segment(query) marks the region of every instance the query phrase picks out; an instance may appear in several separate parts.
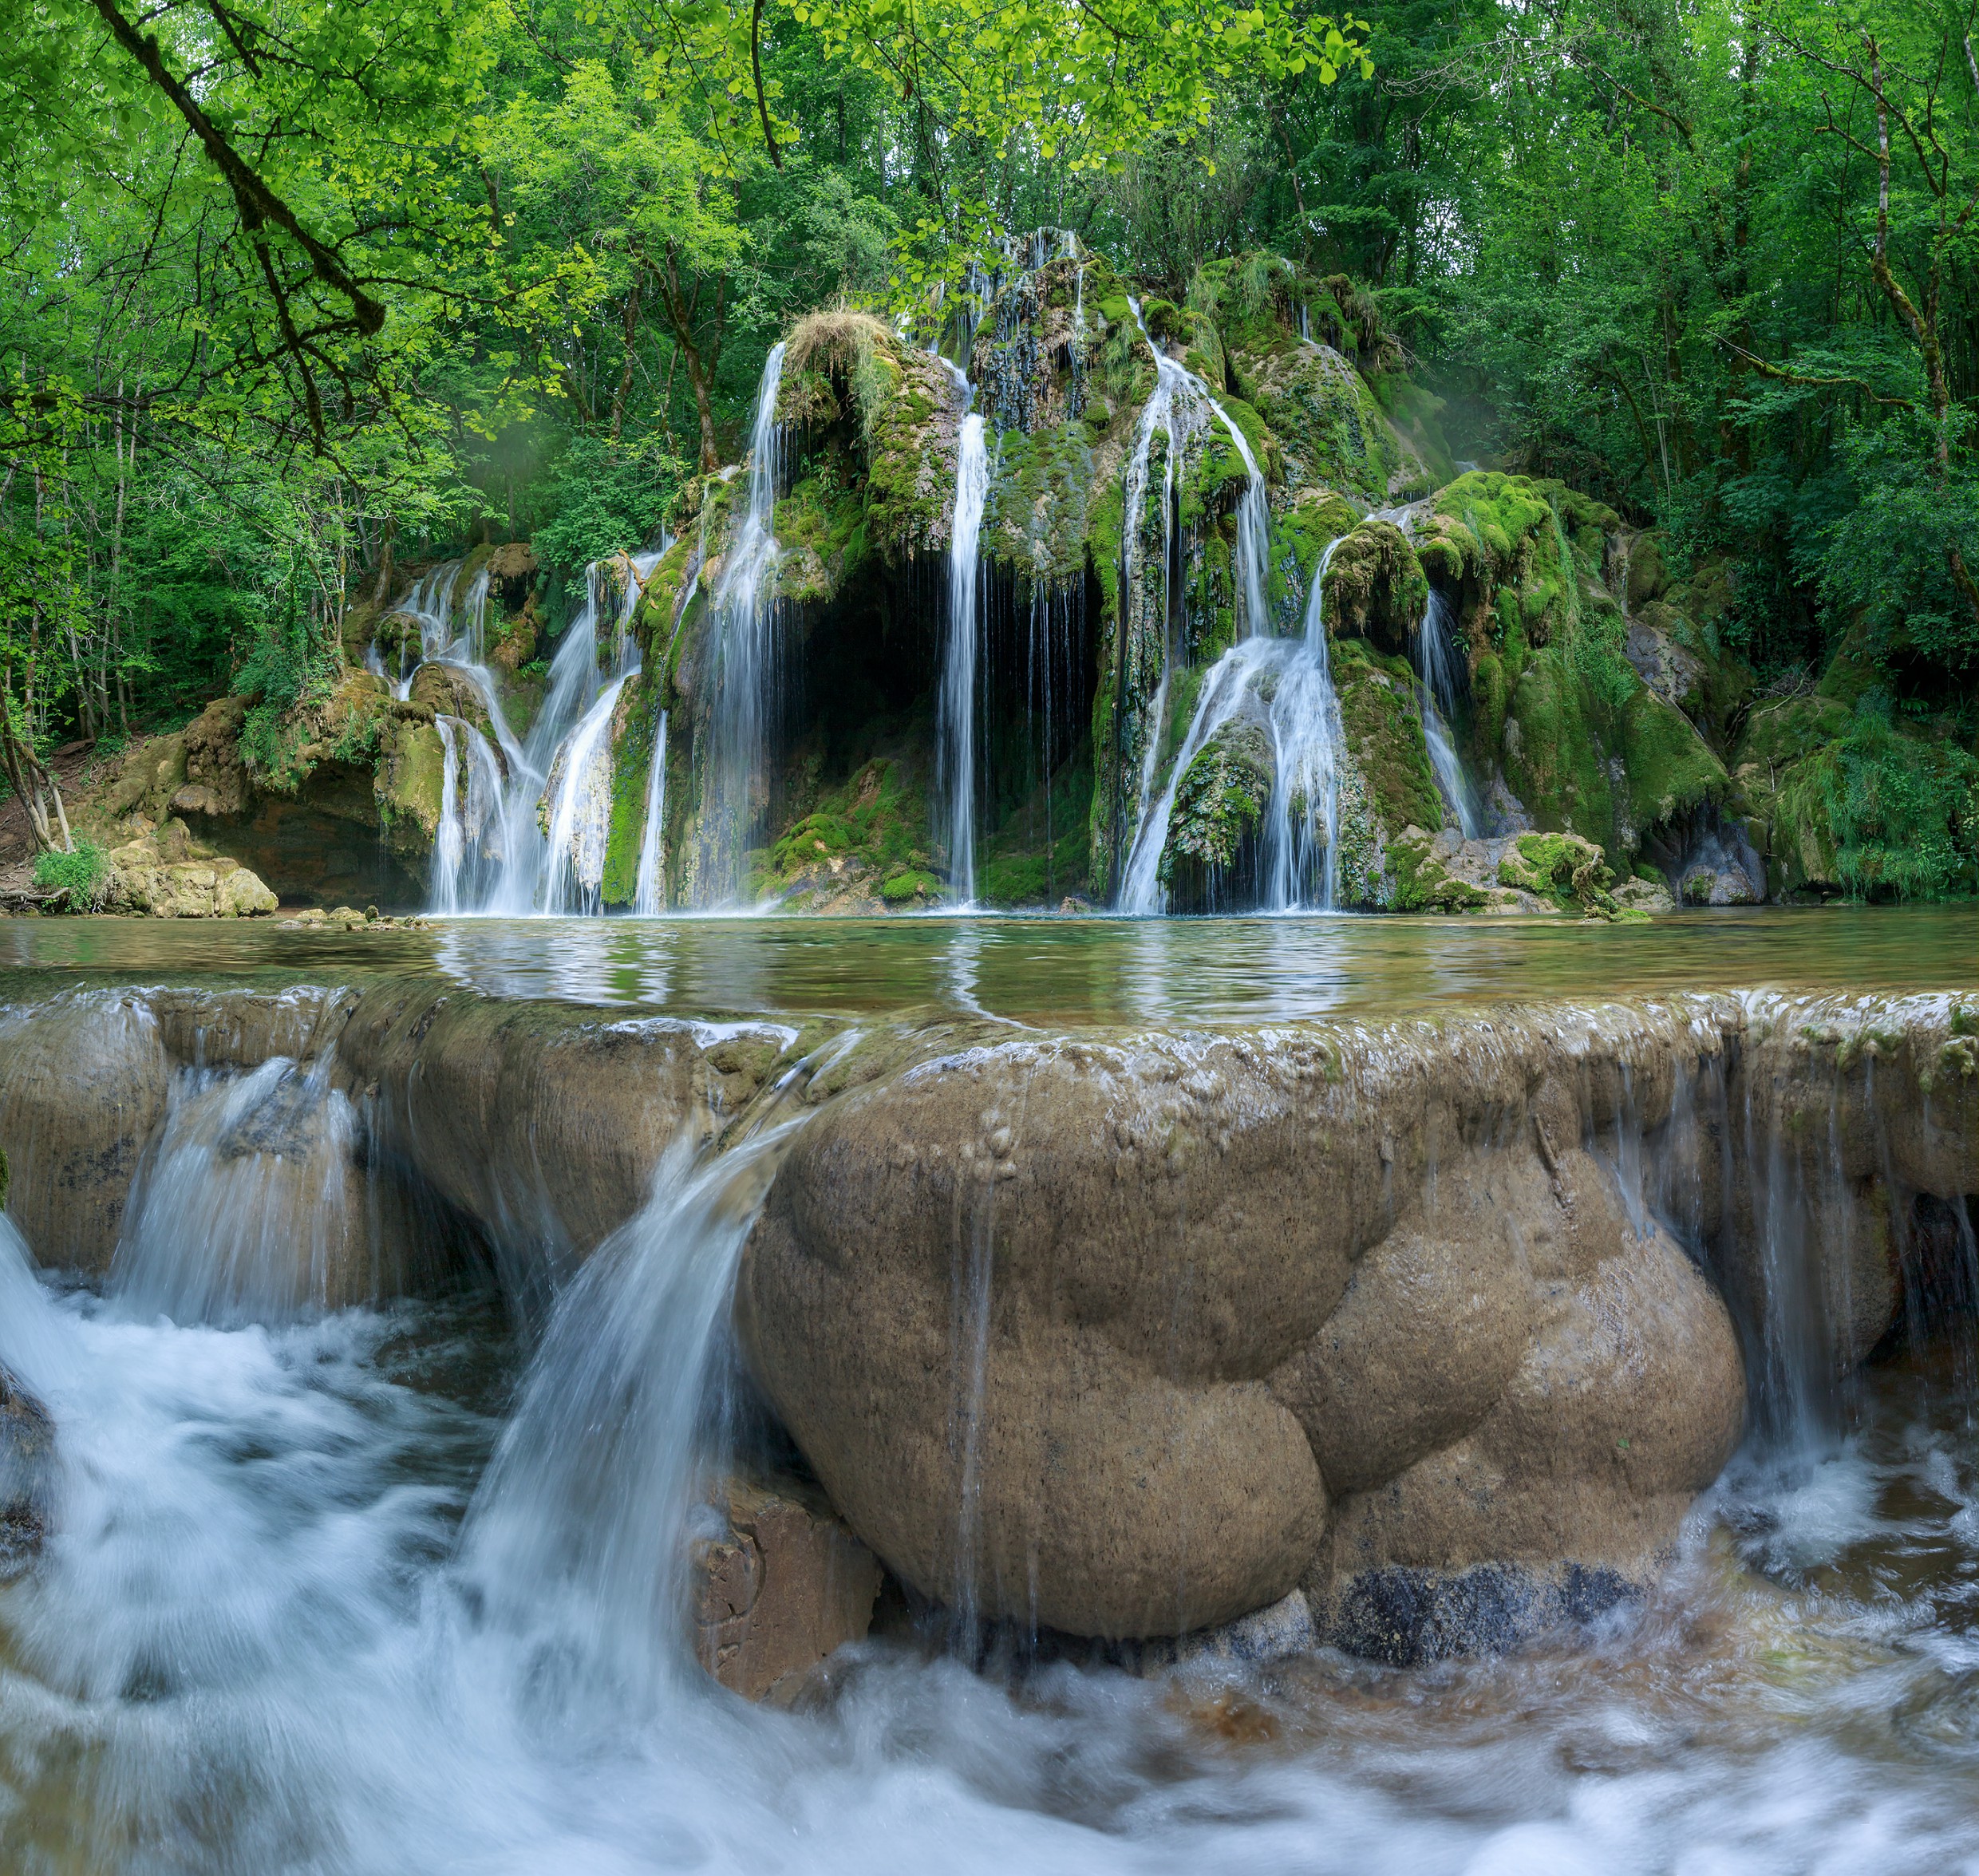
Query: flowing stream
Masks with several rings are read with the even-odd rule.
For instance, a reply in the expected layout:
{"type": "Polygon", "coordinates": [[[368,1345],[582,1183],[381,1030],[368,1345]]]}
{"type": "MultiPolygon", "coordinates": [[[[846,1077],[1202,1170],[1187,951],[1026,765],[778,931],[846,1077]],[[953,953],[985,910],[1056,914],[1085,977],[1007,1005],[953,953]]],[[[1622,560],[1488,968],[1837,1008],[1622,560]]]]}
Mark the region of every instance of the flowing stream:
{"type": "MultiPolygon", "coordinates": [[[[778,1105],[719,1156],[685,1136],[662,1157],[645,1206],[595,1250],[519,1339],[489,1291],[386,1306],[328,1307],[340,1244],[378,1201],[342,1175],[365,1112],[318,1056],[180,1073],[103,1292],[40,1274],[14,1225],[0,1214],[0,1363],[47,1406],[57,1432],[42,1560],[0,1586],[0,1867],[25,1871],[405,1876],[531,1871],[1165,1872],[1234,1868],[1376,1875],[1969,1870],[1979,1860],[1979,1481],[1971,1317],[1843,1382],[1821,1354],[1822,1326],[1849,1306],[1811,1262],[1812,1230],[1836,1171],[1828,1117],[1730,1093],[1716,1071],[1683,1077],[1661,1151],[1631,1132],[1626,1094],[1602,1160],[1633,1206],[1701,1251],[1711,1239],[1701,1168],[1732,1149],[1762,1171],[1752,1201],[1767,1295],[1749,1363],[1756,1406],[1748,1447],[1690,1519],[1661,1587],[1579,1637],[1512,1656],[1401,1671],[1322,1652],[1260,1664],[1223,1660],[1145,1678],[1067,1659],[973,1668],[904,1626],[848,1653],[796,1712],[744,1705],[701,1675],[684,1637],[681,1557],[702,1523],[701,1492],[746,1407],[727,1348],[727,1296],[796,1108],[778,1105]]],[[[1089,1000],[1155,945],[1171,1017],[1207,974],[1250,982],[1278,924],[1095,926],[921,921],[934,977],[887,983],[885,1008],[899,1016],[944,983],[956,1011],[1030,1010],[1053,955],[1089,1000]]],[[[1739,934],[1774,933],[1781,968],[1902,982],[1956,964],[1969,928],[1898,913],[1879,951],[1874,914],[1710,919],[1697,970],[1717,969],[1739,934]]],[[[824,997],[815,930],[764,931],[792,953],[772,983],[748,926],[721,922],[689,934],[740,974],[696,977],[697,999],[824,997]]],[[[571,970],[563,928],[487,924],[455,930],[571,970]]],[[[1337,947],[1279,984],[1277,1015],[1310,1013],[1341,974],[1337,947]]],[[[1610,934],[1561,928],[1594,994],[1626,974],[1610,934]]],[[[854,936],[832,962],[835,999],[872,993],[884,950],[854,936]]],[[[1403,924],[1396,942],[1495,959],[1503,934],[1403,924]]],[[[1529,989],[1543,946],[1507,952],[1465,995],[1529,989]]],[[[278,985],[314,956],[298,936],[260,968],[278,985]]],[[[202,934],[137,930],[164,961],[187,940],[202,934]]],[[[22,934],[51,966],[73,932],[22,934]]],[[[1402,954],[1376,952],[1365,1008],[1402,954]]],[[[602,928],[600,942],[664,936],[668,928],[602,928]]]]}
{"type": "Polygon", "coordinates": [[[1476,795],[1456,748],[1448,720],[1456,702],[1458,654],[1452,642],[1454,620],[1450,602],[1440,590],[1432,586],[1424,618],[1419,623],[1416,642],[1419,701],[1425,741],[1440,792],[1465,840],[1478,838],[1483,828],[1476,795]]]}
{"type": "Polygon", "coordinates": [[[738,905],[746,898],[746,854],[760,830],[766,800],[768,739],[776,694],[774,579],[781,551],[772,529],[780,465],[780,435],[776,416],[785,347],[779,342],[766,358],[758,393],[749,456],[749,504],[725,556],[711,598],[713,700],[702,791],[703,808],[695,868],[693,902],[701,907],[738,905]]]}

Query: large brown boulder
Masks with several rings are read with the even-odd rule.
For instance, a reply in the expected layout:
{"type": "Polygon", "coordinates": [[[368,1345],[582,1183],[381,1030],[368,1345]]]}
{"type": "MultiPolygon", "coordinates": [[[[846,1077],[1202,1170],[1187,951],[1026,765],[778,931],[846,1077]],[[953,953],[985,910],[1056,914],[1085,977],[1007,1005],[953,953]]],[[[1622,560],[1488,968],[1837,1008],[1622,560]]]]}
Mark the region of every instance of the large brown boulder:
{"type": "MultiPolygon", "coordinates": [[[[1510,1013],[1373,1031],[1286,1025],[1264,1033],[1008,1041],[922,1062],[844,1096],[792,1149],[745,1253],[737,1321],[756,1376],[851,1525],[918,1592],[972,1612],[1108,1638],[1176,1634],[1240,1617],[1302,1586],[1324,1634],[1401,1659],[1504,1641],[1640,1590],[1741,1434],[1746,1398],[1738,1340],[1718,1290],[1651,1214],[1688,1214],[1694,1245],[1736,1273],[1758,1258],[1744,1159],[1699,1153],[1701,1110],[1744,1101],[1747,1057],[1796,1021],[1728,997],[1510,1013]]],[[[1939,1151],[1891,1163],[1903,1191],[1964,1191],[1974,1137],[1962,1041],[1906,1009],[1914,1040],[1867,1110],[1829,1089],[1863,1145],[1922,1117],[1922,1064],[1937,1064],[1939,1151]]],[[[1854,1276],[1843,1350],[1853,1356],[1890,1323],[1896,1291],[1854,1276]]]]}

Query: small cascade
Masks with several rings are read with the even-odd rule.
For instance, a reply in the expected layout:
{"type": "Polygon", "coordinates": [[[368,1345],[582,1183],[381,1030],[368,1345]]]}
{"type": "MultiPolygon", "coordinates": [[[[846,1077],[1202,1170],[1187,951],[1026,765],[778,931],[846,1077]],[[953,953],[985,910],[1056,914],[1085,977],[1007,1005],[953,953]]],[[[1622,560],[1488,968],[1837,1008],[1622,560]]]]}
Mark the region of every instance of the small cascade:
{"type": "Polygon", "coordinates": [[[592,915],[601,910],[600,895],[610,824],[613,759],[610,729],[626,678],[615,678],[598,696],[555,757],[544,794],[547,855],[539,910],[552,914],[592,915]]]}
{"type": "Polygon", "coordinates": [[[278,1321],[365,1298],[373,1285],[369,1195],[359,1161],[357,1115],[346,1096],[330,1084],[328,1058],[308,1068],[278,1056],[243,1076],[184,1069],[172,1087],[162,1136],[135,1187],[113,1263],[109,1290],[128,1316],[168,1318],[182,1324],[278,1321]]]}
{"type": "Polygon", "coordinates": [[[1247,484],[1238,508],[1237,563],[1242,612],[1238,637],[1262,637],[1270,628],[1265,595],[1268,563],[1268,504],[1263,476],[1246,439],[1201,378],[1169,357],[1148,332],[1137,299],[1129,296],[1129,308],[1156,364],[1156,389],[1143,411],[1126,476],[1123,556],[1123,590],[1133,593],[1154,436],[1161,431],[1166,442],[1163,497],[1162,665],[1143,758],[1131,855],[1147,843],[1161,742],[1166,726],[1175,648],[1170,641],[1173,603],[1169,586],[1175,553],[1174,531],[1178,472],[1187,445],[1199,433],[1211,413],[1223,423],[1247,472],[1247,484]]]}
{"type": "Polygon", "coordinates": [[[776,686],[773,582],[781,551],[772,531],[781,448],[776,412],[784,352],[781,342],[769,352],[761,377],[752,435],[749,508],[725,556],[711,600],[713,697],[697,879],[697,899],[704,906],[739,902],[745,884],[745,855],[761,818],[760,791],[766,787],[768,728],[776,686]]]}
{"type": "Polygon", "coordinates": [[[974,394],[964,373],[950,366],[966,400],[958,433],[957,476],[953,508],[947,630],[939,690],[936,757],[937,787],[942,823],[940,831],[949,856],[951,896],[965,906],[974,902],[976,796],[976,697],[980,612],[978,545],[990,476],[984,417],[970,409],[974,394]]]}
{"type": "Polygon", "coordinates": [[[1167,781],[1142,823],[1130,852],[1117,906],[1121,911],[1141,915],[1161,912],[1167,896],[1159,875],[1180,783],[1198,754],[1253,698],[1270,735],[1275,757],[1273,790],[1264,820],[1264,902],[1267,910],[1290,910],[1309,903],[1325,910],[1333,904],[1344,732],[1332,681],[1323,612],[1323,577],[1339,542],[1333,542],[1323,552],[1309,596],[1302,637],[1296,640],[1258,636],[1240,639],[1209,671],[1167,781]]]}
{"type": "Polygon", "coordinates": [[[1432,586],[1426,611],[1416,633],[1416,662],[1420,680],[1418,694],[1425,740],[1438,786],[1465,839],[1479,838],[1481,820],[1475,795],[1457,752],[1449,727],[1449,713],[1455,709],[1457,691],[1450,603],[1441,590],[1432,586]]]}
{"type": "Polygon", "coordinates": [[[663,909],[662,858],[668,717],[665,710],[657,712],[657,723],[646,784],[642,844],[636,879],[634,912],[640,917],[656,917],[663,909]]]}
{"type": "Polygon", "coordinates": [[[462,1574],[477,1590],[488,1628],[519,1644],[539,1723],[566,1719],[587,1724],[650,1714],[666,1703],[713,1697],[689,1644],[688,1555],[696,1509],[724,1459],[730,1419],[724,1387],[728,1309],[737,1266],[791,1124],[786,1124],[702,1162],[684,1141],[663,1162],[646,1206],[593,1253],[559,1301],[530,1369],[516,1411],[477,1493],[464,1533],[462,1574]]]}
{"type": "Polygon", "coordinates": [[[1270,883],[1267,905],[1274,910],[1294,910],[1314,887],[1319,909],[1331,909],[1336,899],[1340,788],[1346,741],[1337,697],[1331,680],[1329,641],[1323,616],[1324,578],[1340,541],[1337,539],[1323,551],[1309,594],[1302,638],[1271,701],[1271,721],[1278,753],[1274,794],[1266,825],[1270,883]],[[1323,831],[1323,852],[1315,838],[1315,829],[1323,831]]]}
{"type": "Polygon", "coordinates": [[[457,761],[459,719],[445,714],[436,717],[436,727],[442,744],[442,786],[439,821],[435,835],[433,873],[434,910],[444,913],[453,913],[460,910],[460,876],[465,847],[458,784],[457,761]]]}
{"type": "Polygon", "coordinates": [[[499,836],[487,842],[498,869],[452,906],[436,903],[436,910],[480,910],[523,917],[536,912],[596,913],[610,823],[611,714],[625,679],[640,668],[630,628],[645,583],[661,556],[656,552],[591,563],[585,571],[585,598],[559,640],[544,699],[523,744],[508,735],[498,709],[490,717],[501,729],[506,779],[491,807],[478,807],[472,789],[467,799],[470,837],[492,826],[499,836]]]}

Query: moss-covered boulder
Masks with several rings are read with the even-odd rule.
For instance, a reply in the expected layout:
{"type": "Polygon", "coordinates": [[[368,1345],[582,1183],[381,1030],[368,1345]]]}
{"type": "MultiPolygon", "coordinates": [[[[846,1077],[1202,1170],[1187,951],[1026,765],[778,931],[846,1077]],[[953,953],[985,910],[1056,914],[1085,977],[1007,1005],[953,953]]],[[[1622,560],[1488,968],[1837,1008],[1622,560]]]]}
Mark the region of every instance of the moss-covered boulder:
{"type": "Polygon", "coordinates": [[[1256,901],[1255,879],[1264,817],[1275,783],[1276,755],[1269,726],[1256,711],[1234,717],[1212,736],[1191,760],[1177,784],[1167,837],[1159,862],[1159,877],[1169,895],[1169,908],[1176,912],[1209,912],[1238,894],[1238,902],[1256,901]]]}
{"type": "Polygon", "coordinates": [[[1328,630],[1335,636],[1364,638],[1381,653],[1408,654],[1427,607],[1429,588],[1420,561],[1404,534],[1390,521],[1374,518],[1360,523],[1341,541],[1326,566],[1321,606],[1328,630]]]}
{"type": "Polygon", "coordinates": [[[1615,879],[1598,846],[1574,834],[1525,833],[1510,841],[1499,863],[1499,879],[1506,886],[1554,904],[1560,909],[1610,922],[1648,917],[1621,906],[1610,891],[1615,879]]]}

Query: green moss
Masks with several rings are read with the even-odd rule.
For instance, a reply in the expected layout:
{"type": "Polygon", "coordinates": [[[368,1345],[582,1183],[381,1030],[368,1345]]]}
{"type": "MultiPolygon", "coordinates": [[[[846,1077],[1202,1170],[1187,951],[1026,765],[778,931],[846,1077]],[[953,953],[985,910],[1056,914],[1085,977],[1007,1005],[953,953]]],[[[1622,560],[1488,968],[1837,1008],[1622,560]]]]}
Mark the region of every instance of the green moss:
{"type": "Polygon", "coordinates": [[[1490,894],[1453,875],[1436,855],[1431,839],[1404,835],[1388,843],[1388,859],[1396,878],[1392,906],[1397,911],[1466,912],[1480,910],[1492,903],[1490,894]]]}
{"type": "Polygon", "coordinates": [[[900,907],[917,901],[933,900],[940,895],[942,883],[935,875],[927,871],[903,869],[887,876],[879,887],[879,897],[891,906],[900,907]]]}
{"type": "Polygon", "coordinates": [[[1514,691],[1503,732],[1504,769],[1508,784],[1543,827],[1578,833],[1608,848],[1619,850],[1615,800],[1597,713],[1565,648],[1550,646],[1533,654],[1514,691]]]}
{"type": "Polygon", "coordinates": [[[1499,875],[1501,883],[1550,901],[1563,910],[1580,912],[1611,922],[1629,922],[1647,916],[1620,908],[1608,890],[1615,877],[1594,843],[1570,833],[1531,833],[1520,835],[1509,845],[1499,863],[1499,875]]]}
{"type": "Polygon", "coordinates": [[[1444,812],[1414,697],[1412,674],[1404,660],[1385,658],[1361,640],[1337,640],[1333,647],[1333,673],[1350,757],[1366,786],[1369,812],[1380,820],[1390,838],[1411,825],[1429,831],[1442,827],[1444,812]]]}
{"type": "Polygon", "coordinates": [[[1632,822],[1643,830],[1708,802],[1722,802],[1728,784],[1725,769],[1683,714],[1645,686],[1640,686],[1621,714],[1622,748],[1628,779],[1632,822]]]}
{"type": "Polygon", "coordinates": [[[438,732],[432,721],[394,720],[383,741],[373,787],[381,830],[389,850],[408,865],[421,869],[429,860],[440,821],[444,777],[445,751],[438,732]]]}
{"type": "Polygon", "coordinates": [[[634,902],[644,832],[645,800],[657,721],[650,688],[641,675],[628,678],[612,726],[612,784],[610,816],[601,888],[602,902],[609,907],[628,907],[634,902]]]}
{"type": "Polygon", "coordinates": [[[977,898],[982,903],[1001,906],[1050,906],[1069,893],[1086,894],[1092,870],[1091,835],[1093,788],[1089,749],[1082,744],[1053,776],[1048,790],[1042,784],[1010,809],[1001,822],[978,847],[977,898]]]}
{"type": "Polygon", "coordinates": [[[1771,843],[1787,891],[1829,887],[1860,899],[1930,899],[1967,896],[1979,888],[1979,761],[1950,741],[1904,736],[1879,711],[1866,705],[1856,710],[1845,735],[1803,757],[1780,779],[1771,843]]]}
{"type": "Polygon", "coordinates": [[[785,829],[768,851],[757,857],[753,889],[764,894],[786,889],[807,873],[841,862],[837,878],[850,869],[871,879],[884,897],[884,883],[910,873],[932,877],[930,857],[926,848],[930,808],[918,769],[898,757],[876,756],[862,764],[844,782],[820,794],[810,810],[785,829]]]}
{"type": "Polygon", "coordinates": [[[1264,728],[1257,722],[1240,719],[1227,725],[1199,750],[1177,783],[1167,839],[1158,863],[1162,885],[1172,888],[1181,877],[1196,883],[1193,898],[1206,896],[1211,883],[1234,867],[1242,845],[1255,835],[1272,790],[1273,753],[1264,728]]]}

